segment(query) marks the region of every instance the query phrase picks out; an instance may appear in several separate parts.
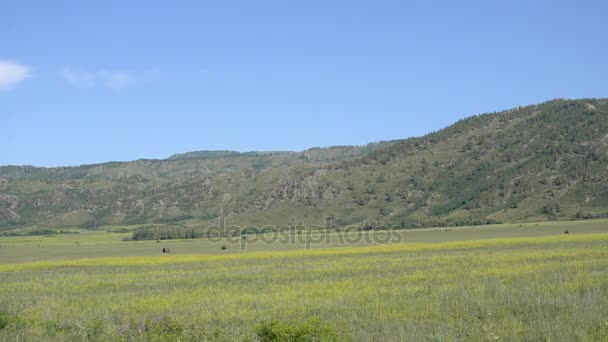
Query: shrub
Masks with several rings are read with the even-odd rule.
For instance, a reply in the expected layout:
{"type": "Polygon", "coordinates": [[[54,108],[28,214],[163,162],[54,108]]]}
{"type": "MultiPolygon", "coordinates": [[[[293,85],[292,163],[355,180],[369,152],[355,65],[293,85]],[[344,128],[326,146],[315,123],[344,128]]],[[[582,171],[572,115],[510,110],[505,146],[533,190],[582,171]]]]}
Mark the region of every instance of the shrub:
{"type": "Polygon", "coordinates": [[[324,341],[340,341],[340,336],[331,323],[325,322],[315,316],[304,322],[284,321],[275,321],[259,323],[256,327],[255,332],[260,342],[301,342],[324,341]]]}
{"type": "Polygon", "coordinates": [[[97,339],[104,334],[104,326],[102,320],[98,319],[93,320],[86,323],[86,335],[88,340],[95,340],[97,339]]]}
{"type": "Polygon", "coordinates": [[[559,216],[560,212],[560,207],[558,203],[554,201],[550,201],[552,202],[548,202],[541,210],[541,213],[551,216],[559,216]]]}
{"type": "Polygon", "coordinates": [[[10,322],[10,318],[8,314],[3,311],[1,307],[0,310],[0,331],[4,329],[8,326],[10,322]]]}
{"type": "Polygon", "coordinates": [[[150,337],[157,337],[165,341],[170,340],[178,339],[183,336],[184,330],[183,326],[175,319],[169,316],[164,316],[158,320],[152,321],[147,319],[145,330],[146,334],[150,337]]]}
{"type": "Polygon", "coordinates": [[[591,341],[608,341],[608,321],[605,321],[593,327],[589,332],[589,337],[591,341]]]}

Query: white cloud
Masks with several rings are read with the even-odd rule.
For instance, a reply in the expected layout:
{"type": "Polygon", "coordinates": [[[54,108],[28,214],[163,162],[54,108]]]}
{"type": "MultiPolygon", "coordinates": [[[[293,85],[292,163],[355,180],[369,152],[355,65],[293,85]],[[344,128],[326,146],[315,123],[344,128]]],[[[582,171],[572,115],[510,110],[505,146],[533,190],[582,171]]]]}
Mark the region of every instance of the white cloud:
{"type": "Polygon", "coordinates": [[[22,82],[30,77],[31,77],[31,70],[28,66],[12,61],[0,60],[0,90],[9,88],[22,82]]]}
{"type": "Polygon", "coordinates": [[[133,72],[115,71],[102,69],[91,71],[69,68],[64,68],[60,73],[61,77],[69,83],[77,87],[86,88],[91,88],[101,86],[116,89],[122,89],[137,83],[151,81],[157,79],[161,73],[157,69],[153,69],[142,72],[133,72]]]}

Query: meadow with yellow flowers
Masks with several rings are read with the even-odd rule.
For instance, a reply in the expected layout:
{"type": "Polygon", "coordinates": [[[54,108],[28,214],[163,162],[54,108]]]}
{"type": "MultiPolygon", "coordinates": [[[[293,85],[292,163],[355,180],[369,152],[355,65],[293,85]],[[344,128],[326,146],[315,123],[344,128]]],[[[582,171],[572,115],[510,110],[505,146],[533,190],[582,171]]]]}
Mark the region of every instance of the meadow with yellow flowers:
{"type": "Polygon", "coordinates": [[[0,262],[0,341],[112,341],[116,340],[135,341],[261,341],[284,340],[429,341],[608,341],[608,229],[579,234],[571,228],[571,233],[545,236],[438,242],[394,243],[351,246],[323,246],[316,248],[281,248],[259,246],[253,250],[225,252],[186,254],[108,256],[91,258],[0,262]]]}

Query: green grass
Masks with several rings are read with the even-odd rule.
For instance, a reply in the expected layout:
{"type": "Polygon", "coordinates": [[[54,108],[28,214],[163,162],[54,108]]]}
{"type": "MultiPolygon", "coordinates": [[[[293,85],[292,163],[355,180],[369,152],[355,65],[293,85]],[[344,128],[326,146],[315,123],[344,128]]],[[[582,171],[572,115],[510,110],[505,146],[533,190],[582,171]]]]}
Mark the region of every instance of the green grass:
{"type": "MultiPolygon", "coordinates": [[[[171,248],[171,254],[216,254],[241,253],[241,243],[245,243],[245,252],[300,249],[305,248],[307,244],[297,239],[293,242],[283,234],[280,239],[271,240],[274,235],[268,235],[264,239],[260,236],[251,236],[244,242],[238,238],[222,241],[204,239],[186,240],[146,241],[134,241],[124,242],[122,238],[129,237],[131,233],[110,233],[105,230],[110,227],[98,230],[80,230],[78,234],[47,236],[26,236],[0,237],[0,264],[20,263],[44,260],[55,260],[139,256],[154,256],[160,254],[163,248],[171,248]],[[227,245],[226,251],[221,249],[221,245],[227,245]]],[[[569,230],[570,234],[583,234],[608,232],[608,220],[589,220],[583,221],[547,222],[464,227],[430,228],[395,231],[391,232],[391,242],[416,243],[430,243],[487,239],[522,237],[539,237],[563,234],[564,230],[569,230]]],[[[386,236],[386,232],[376,232],[377,239],[366,238],[369,234],[373,237],[374,233],[351,233],[348,240],[344,236],[333,233],[326,237],[312,236],[317,242],[311,248],[378,244],[386,236]]]]}
{"type": "Polygon", "coordinates": [[[397,232],[401,243],[376,244],[362,240],[350,245],[340,243],[336,233],[328,241],[308,249],[297,243],[261,244],[262,237],[250,237],[246,251],[239,250],[239,241],[213,243],[207,240],[160,242],[121,242],[121,234],[97,231],[54,237],[7,237],[0,240],[0,341],[31,340],[73,341],[88,340],[274,340],[310,340],[318,335],[326,340],[389,341],[607,341],[608,328],[608,221],[595,221],[485,226],[397,232]],[[159,250],[167,246],[173,249],[171,255],[162,255],[159,250]]]}

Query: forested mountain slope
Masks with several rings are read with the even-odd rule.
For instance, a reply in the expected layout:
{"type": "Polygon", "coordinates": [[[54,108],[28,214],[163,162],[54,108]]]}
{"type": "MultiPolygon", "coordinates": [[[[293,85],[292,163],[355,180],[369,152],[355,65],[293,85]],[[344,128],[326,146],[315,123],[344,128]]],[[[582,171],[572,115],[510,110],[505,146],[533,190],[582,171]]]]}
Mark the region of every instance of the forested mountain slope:
{"type": "Polygon", "coordinates": [[[406,227],[547,219],[586,218],[605,215],[608,211],[608,99],[584,99],[580,100],[556,100],[541,104],[470,117],[424,137],[372,144],[361,147],[316,148],[301,152],[260,152],[202,151],[176,155],[164,160],[141,160],[125,163],[118,162],[67,168],[0,167],[0,225],[8,228],[27,225],[92,227],[106,224],[183,223],[207,224],[222,214],[233,224],[288,224],[290,216],[318,223],[328,214],[337,225],[359,224],[365,221],[406,227]]]}

